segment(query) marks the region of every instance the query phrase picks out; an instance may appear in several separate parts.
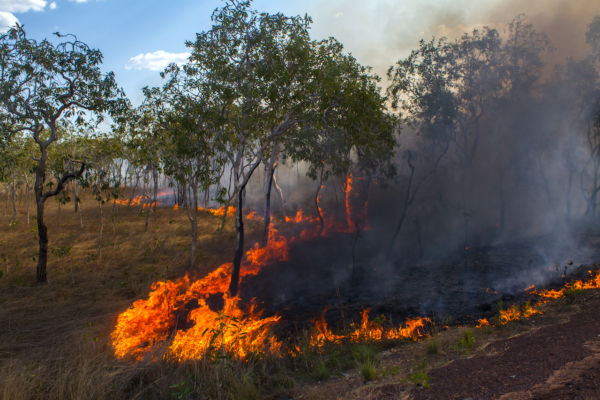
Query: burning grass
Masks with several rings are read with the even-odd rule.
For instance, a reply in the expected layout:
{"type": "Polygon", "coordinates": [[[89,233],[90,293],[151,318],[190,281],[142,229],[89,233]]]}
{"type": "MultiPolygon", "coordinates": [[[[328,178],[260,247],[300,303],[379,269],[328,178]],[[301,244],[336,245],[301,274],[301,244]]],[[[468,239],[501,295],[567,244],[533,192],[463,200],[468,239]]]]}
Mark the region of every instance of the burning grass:
{"type": "MultiPolygon", "coordinates": [[[[51,248],[71,247],[69,252],[54,252],[49,262],[49,284],[40,288],[32,284],[35,264],[32,259],[36,250],[35,231],[20,218],[15,225],[2,224],[0,238],[3,275],[0,279],[0,360],[0,399],[64,399],[145,398],[150,399],[198,397],[205,398],[260,398],[279,393],[301,393],[305,384],[357,368],[357,385],[371,379],[381,379],[394,367],[379,362],[381,350],[422,339],[437,329],[428,319],[411,319],[399,324],[374,315],[367,309],[355,316],[356,322],[338,331],[328,327],[324,313],[311,330],[300,332],[291,342],[273,337],[270,329],[279,322],[274,315],[262,315],[256,305],[240,303],[239,299],[222,299],[223,306],[218,312],[210,308],[210,293],[224,293],[223,278],[227,278],[229,265],[223,262],[232,249],[223,247],[223,243],[230,244],[233,236],[230,222],[224,231],[216,231],[222,220],[208,214],[200,219],[200,253],[198,261],[203,278],[195,280],[184,272],[187,262],[188,224],[184,213],[160,207],[151,215],[149,232],[143,233],[144,215],[136,216],[139,207],[116,207],[114,214],[106,219],[105,236],[99,254],[97,238],[99,216],[96,203],[84,198],[83,229],[77,215],[67,208],[48,210],[51,248]],[[115,359],[113,330],[117,311],[139,310],[135,316],[122,317],[130,343],[120,354],[142,359],[136,362],[115,359]],[[374,349],[375,357],[361,359],[364,345],[374,349]],[[127,309],[135,298],[145,299],[127,309]],[[149,329],[143,336],[134,334],[149,329]],[[287,358],[290,349],[296,356],[287,358]],[[211,272],[209,266],[221,265],[211,272]]],[[[242,274],[257,274],[262,264],[284,259],[289,242],[322,235],[302,211],[293,217],[296,225],[306,224],[292,239],[274,232],[269,248],[253,247],[248,251],[242,274]]],[[[565,288],[539,291],[539,303],[532,305],[544,311],[541,302],[570,295],[570,291],[600,288],[600,275],[596,271],[588,278],[568,284],[565,288]]],[[[444,357],[449,347],[441,340],[440,349],[431,357],[444,357]]],[[[330,218],[325,229],[347,229],[346,222],[337,227],[330,218]]],[[[512,329],[520,324],[507,324],[493,329],[512,329]]],[[[413,352],[420,344],[398,347],[413,352]]],[[[481,342],[476,330],[477,346],[481,342]]]]}
{"type": "MultiPolygon", "coordinates": [[[[193,280],[187,275],[179,280],[155,282],[147,298],[138,300],[118,317],[116,326],[111,336],[116,357],[132,357],[139,360],[147,354],[156,357],[156,348],[166,348],[162,357],[174,359],[179,361],[200,359],[218,352],[232,355],[242,360],[251,355],[267,353],[273,355],[287,354],[299,350],[296,344],[282,352],[283,342],[271,333],[272,326],[278,323],[281,317],[277,315],[263,317],[262,313],[253,301],[248,305],[243,305],[238,297],[228,298],[227,291],[232,265],[226,262],[201,279],[193,280]],[[224,303],[222,310],[216,311],[209,306],[209,298],[220,295],[224,303]]],[[[408,319],[403,326],[385,327],[381,320],[369,320],[369,309],[365,309],[361,316],[361,322],[348,333],[337,335],[330,331],[324,318],[326,309],[319,320],[315,321],[310,341],[311,347],[321,347],[325,344],[346,341],[354,342],[411,339],[415,340],[424,335],[423,328],[432,321],[427,318],[408,319]]],[[[275,227],[271,227],[268,245],[262,248],[257,244],[246,252],[240,275],[242,284],[247,277],[257,275],[263,267],[276,262],[288,261],[290,243],[323,234],[314,224],[314,220],[305,218],[300,209],[294,218],[285,222],[305,225],[299,235],[287,238],[280,234],[275,227]]],[[[328,223],[330,228],[337,227],[332,223],[328,223]]],[[[340,230],[346,229],[341,225],[340,230]]]]}

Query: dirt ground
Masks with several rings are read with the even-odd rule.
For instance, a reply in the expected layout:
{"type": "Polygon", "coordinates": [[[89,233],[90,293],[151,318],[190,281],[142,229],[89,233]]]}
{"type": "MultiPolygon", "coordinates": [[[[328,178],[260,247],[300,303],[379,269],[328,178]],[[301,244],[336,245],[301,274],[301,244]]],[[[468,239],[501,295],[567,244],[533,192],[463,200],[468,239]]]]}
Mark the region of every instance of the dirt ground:
{"type": "MultiPolygon", "coordinates": [[[[427,362],[428,387],[409,382],[408,374],[402,374],[365,385],[347,378],[346,383],[354,388],[336,397],[342,399],[390,400],[394,399],[413,400],[512,400],[555,400],[572,399],[591,400],[600,399],[600,292],[594,290],[575,299],[563,300],[550,306],[544,316],[495,329],[486,339],[484,335],[476,335],[475,340],[482,343],[470,354],[462,357],[449,350],[437,355],[423,355],[422,362],[427,362]]],[[[425,353],[425,344],[419,344],[406,351],[392,352],[381,360],[382,365],[394,365],[401,366],[415,362],[419,355],[425,353]]],[[[448,332],[441,332],[435,339],[443,344],[455,342],[462,328],[450,328],[448,332]]],[[[332,393],[333,382],[306,393],[308,398],[325,398],[319,394],[325,391],[332,393]]],[[[342,390],[343,384],[336,388],[342,390]]]]}

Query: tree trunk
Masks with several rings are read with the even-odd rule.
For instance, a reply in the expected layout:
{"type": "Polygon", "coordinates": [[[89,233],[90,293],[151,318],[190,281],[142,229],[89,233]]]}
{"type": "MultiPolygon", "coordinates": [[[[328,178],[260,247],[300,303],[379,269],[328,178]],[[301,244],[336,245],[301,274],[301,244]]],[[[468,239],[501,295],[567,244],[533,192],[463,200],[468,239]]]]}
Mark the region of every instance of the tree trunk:
{"type": "Polygon", "coordinates": [[[218,230],[221,231],[225,228],[226,223],[228,214],[228,211],[230,207],[230,204],[226,204],[224,209],[224,213],[221,220],[221,224],[218,230]]]}
{"type": "MultiPolygon", "coordinates": [[[[145,221],[144,232],[148,232],[149,220],[149,218],[151,210],[151,204],[149,204],[146,210],[145,219],[145,221]]],[[[148,198],[149,200],[149,197],[148,198]]],[[[147,202],[146,203],[147,205],[147,202]]]]}
{"type": "Polygon", "coordinates": [[[84,227],[83,220],[82,212],[82,208],[83,207],[79,206],[78,211],[80,219],[80,227],[82,228],[84,227]]]}
{"type": "Polygon", "coordinates": [[[319,204],[319,200],[320,192],[323,187],[323,182],[325,169],[325,165],[323,163],[322,165],[319,183],[314,199],[316,211],[318,217],[320,222],[320,232],[322,232],[324,228],[324,220],[319,204]]]}
{"type": "Polygon", "coordinates": [[[388,252],[390,255],[392,251],[397,238],[400,233],[408,213],[408,209],[414,200],[417,190],[413,191],[412,187],[415,173],[415,168],[411,160],[411,155],[412,154],[408,153],[407,165],[409,166],[410,172],[409,180],[407,186],[403,203],[399,219],[395,229],[391,240],[389,244],[388,252]]]}
{"type": "Polygon", "coordinates": [[[130,197],[128,203],[128,207],[130,207],[132,202],[135,196],[135,191],[139,183],[139,172],[136,172],[136,180],[134,185],[131,190],[130,197]]]}
{"type": "Polygon", "coordinates": [[[17,221],[16,220],[17,215],[16,202],[16,189],[15,178],[14,174],[11,174],[11,199],[12,211],[11,222],[17,221]]]}
{"type": "Polygon", "coordinates": [[[45,166],[48,156],[47,147],[56,140],[56,132],[54,127],[51,127],[51,131],[50,138],[44,141],[40,140],[39,135],[41,130],[35,133],[34,138],[39,147],[41,155],[37,163],[35,174],[34,192],[36,201],[37,215],[38,237],[39,247],[38,262],[36,270],[36,275],[38,283],[45,283],[47,280],[46,270],[47,264],[48,242],[47,228],[44,222],[44,207],[46,199],[60,194],[64,188],[64,184],[67,183],[70,179],[79,178],[85,169],[85,164],[82,162],[80,170],[66,173],[57,181],[55,189],[48,192],[44,193],[45,173],[45,166]]]}
{"type": "Polygon", "coordinates": [[[100,223],[99,229],[99,233],[97,245],[97,251],[98,259],[100,258],[102,245],[103,237],[103,212],[102,201],[99,201],[100,223]]]}
{"type": "Polygon", "coordinates": [[[269,232],[271,220],[271,194],[273,182],[274,173],[276,168],[276,164],[272,164],[268,169],[268,173],[267,177],[265,195],[265,205],[264,224],[262,240],[262,247],[266,246],[268,243],[269,232]]]}
{"type": "Polygon", "coordinates": [[[44,222],[44,211],[45,199],[43,195],[43,189],[45,177],[45,165],[47,157],[47,153],[46,148],[40,145],[40,149],[42,154],[38,163],[36,170],[34,189],[36,203],[38,238],[39,247],[37,268],[36,275],[38,284],[47,282],[47,276],[46,271],[47,263],[48,243],[47,228],[44,222]]]}
{"type": "Polygon", "coordinates": [[[238,201],[236,216],[236,223],[237,243],[234,256],[232,272],[229,290],[229,295],[234,298],[238,293],[239,276],[244,247],[244,235],[243,212],[243,200],[245,188],[239,188],[238,201]]]}
{"type": "Polygon", "coordinates": [[[31,224],[30,223],[30,209],[31,197],[29,181],[27,174],[25,174],[26,198],[26,215],[27,225],[31,224]]]}
{"type": "Polygon", "coordinates": [[[153,189],[153,196],[152,207],[154,214],[156,211],[157,202],[158,186],[158,174],[157,170],[154,166],[152,170],[153,178],[153,184],[154,182],[153,189]]]}
{"type": "Polygon", "coordinates": [[[36,187],[37,222],[39,248],[37,270],[37,283],[43,283],[47,282],[47,278],[46,269],[47,263],[48,243],[47,228],[44,222],[44,202],[41,195],[41,187],[39,191],[41,196],[38,196],[38,191],[36,187]]]}
{"type": "Polygon", "coordinates": [[[75,182],[73,186],[74,198],[74,212],[77,213],[79,208],[79,195],[78,184],[75,182]]]}
{"type": "Polygon", "coordinates": [[[8,214],[9,196],[9,184],[6,184],[5,187],[5,199],[4,216],[6,217],[8,214]]]}
{"type": "Polygon", "coordinates": [[[191,230],[190,259],[190,269],[194,269],[197,244],[197,226],[198,204],[198,195],[197,184],[197,182],[190,183],[189,193],[187,187],[184,192],[186,209],[191,230]],[[193,200],[187,200],[190,196],[193,200]]]}
{"type": "Polygon", "coordinates": [[[140,216],[143,210],[148,198],[147,193],[147,180],[145,175],[144,180],[144,181],[142,193],[140,200],[140,207],[138,211],[137,215],[140,216]]]}
{"type": "Polygon", "coordinates": [[[596,217],[597,200],[598,190],[598,182],[599,178],[598,174],[599,170],[599,163],[595,159],[594,164],[594,170],[592,186],[592,193],[590,199],[590,205],[589,207],[592,217],[596,217]]]}
{"type": "Polygon", "coordinates": [[[281,216],[284,220],[286,216],[286,214],[285,200],[282,188],[278,185],[277,178],[277,173],[274,173],[273,178],[273,185],[279,195],[280,200],[281,212],[281,216]]]}

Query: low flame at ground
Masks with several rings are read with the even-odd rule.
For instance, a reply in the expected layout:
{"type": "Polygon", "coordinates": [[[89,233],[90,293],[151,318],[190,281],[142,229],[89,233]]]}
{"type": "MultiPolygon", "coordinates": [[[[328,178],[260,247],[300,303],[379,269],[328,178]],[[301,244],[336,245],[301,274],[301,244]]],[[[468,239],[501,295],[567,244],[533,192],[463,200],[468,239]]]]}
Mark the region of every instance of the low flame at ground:
{"type": "Polygon", "coordinates": [[[351,326],[351,330],[346,334],[334,334],[329,328],[325,319],[326,307],[323,311],[319,319],[313,321],[313,327],[309,342],[311,347],[322,347],[329,343],[338,343],[343,341],[356,342],[371,341],[394,340],[409,339],[416,340],[425,336],[425,326],[432,325],[432,321],[428,318],[410,318],[405,321],[404,326],[394,327],[385,327],[385,320],[383,317],[373,320],[369,319],[370,308],[364,309],[361,313],[361,322],[356,326],[351,326]]]}
{"type": "Polygon", "coordinates": [[[115,199],[115,203],[119,205],[130,206],[139,206],[141,205],[143,209],[145,209],[162,205],[162,200],[159,198],[171,195],[171,193],[167,191],[162,191],[157,194],[157,200],[158,201],[154,202],[151,195],[140,195],[133,197],[130,199],[115,199]]]}
{"type": "MultiPolygon", "coordinates": [[[[162,281],[154,283],[147,298],[138,300],[127,310],[120,314],[111,337],[116,356],[122,358],[165,357],[179,361],[199,359],[218,351],[244,360],[251,354],[285,354],[284,345],[272,332],[271,328],[281,320],[280,315],[264,316],[254,301],[243,305],[238,297],[227,296],[232,264],[226,262],[203,278],[194,281],[187,276],[174,281],[162,281]],[[216,298],[223,305],[210,308],[216,298]]],[[[286,238],[271,224],[268,243],[264,248],[256,244],[246,252],[240,272],[241,285],[247,277],[257,275],[264,266],[289,260],[290,244],[296,241],[303,241],[336,232],[352,233],[359,228],[357,222],[353,223],[350,204],[353,176],[349,174],[345,185],[346,215],[345,221],[340,222],[322,212],[324,225],[321,230],[319,217],[306,215],[301,208],[293,217],[286,217],[282,223],[295,225],[299,234],[286,238]]],[[[364,309],[359,323],[353,324],[343,333],[335,334],[329,329],[325,316],[326,308],[318,319],[314,321],[309,343],[311,348],[320,348],[328,343],[415,339],[426,336],[426,327],[433,324],[429,318],[412,318],[397,326],[387,323],[384,317],[369,319],[370,309],[364,309]]],[[[590,271],[590,280],[571,282],[561,289],[538,290],[532,285],[525,290],[540,297],[536,305],[513,306],[500,312],[498,321],[501,325],[542,313],[539,306],[553,299],[564,297],[569,290],[584,290],[600,288],[600,271],[594,273],[590,271]]],[[[235,216],[235,207],[223,206],[215,209],[203,208],[199,209],[215,216],[235,216]]],[[[147,197],[138,196],[132,200],[131,205],[152,206],[147,197]]],[[[479,320],[477,327],[489,326],[490,322],[485,318],[479,320]]],[[[249,219],[263,219],[252,211],[245,216],[249,219]]],[[[297,345],[286,353],[297,354],[300,350],[297,345]]],[[[129,204],[129,200],[116,200],[120,204],[129,204]]],[[[367,202],[364,206],[365,222],[367,202]]]]}
{"type": "Polygon", "coordinates": [[[534,284],[525,290],[530,293],[538,296],[539,300],[535,306],[527,303],[521,307],[514,305],[510,308],[505,310],[500,310],[500,323],[505,324],[511,321],[519,320],[524,318],[528,318],[534,315],[544,313],[539,307],[555,299],[559,299],[565,297],[569,292],[596,289],[600,289],[600,269],[596,272],[589,270],[590,278],[586,280],[577,280],[567,283],[563,288],[557,289],[535,290],[534,284]]]}
{"type": "Polygon", "coordinates": [[[480,328],[481,328],[485,326],[490,326],[490,324],[487,318],[483,318],[478,320],[478,325],[475,327],[480,328]]]}
{"type": "Polygon", "coordinates": [[[502,325],[506,324],[512,321],[519,320],[524,318],[528,318],[534,315],[538,314],[542,314],[542,311],[538,309],[538,308],[527,303],[520,307],[514,305],[508,309],[500,310],[500,316],[499,320],[502,325]]]}

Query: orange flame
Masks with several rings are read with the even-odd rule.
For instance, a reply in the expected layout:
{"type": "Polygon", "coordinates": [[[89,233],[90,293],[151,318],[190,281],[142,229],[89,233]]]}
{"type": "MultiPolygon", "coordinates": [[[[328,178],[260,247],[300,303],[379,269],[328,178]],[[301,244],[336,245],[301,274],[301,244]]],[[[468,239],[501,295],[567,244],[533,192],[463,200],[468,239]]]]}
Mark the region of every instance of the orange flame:
{"type": "Polygon", "coordinates": [[[416,340],[425,336],[424,329],[427,324],[433,323],[429,318],[410,318],[406,320],[404,326],[401,325],[397,328],[392,328],[386,329],[383,325],[384,319],[377,321],[371,321],[369,318],[370,309],[364,309],[361,313],[361,322],[355,329],[346,335],[337,335],[332,333],[329,329],[325,317],[327,308],[322,311],[321,317],[317,320],[313,321],[313,332],[310,338],[310,345],[314,347],[321,347],[328,343],[336,343],[344,340],[353,342],[391,340],[408,339],[416,340]]]}
{"type": "Polygon", "coordinates": [[[325,308],[322,312],[320,318],[313,321],[314,326],[313,328],[313,332],[310,337],[310,345],[313,347],[321,347],[327,343],[334,343],[338,342],[343,339],[344,339],[344,335],[336,335],[331,332],[325,319],[325,314],[329,308],[325,308]]]}
{"type": "Polygon", "coordinates": [[[487,318],[483,318],[478,320],[478,325],[475,327],[480,328],[481,328],[485,326],[490,326],[490,324],[487,318]]]}
{"type": "MultiPolygon", "coordinates": [[[[279,322],[280,315],[264,317],[253,300],[245,308],[238,297],[231,298],[227,296],[232,264],[226,262],[203,278],[193,281],[187,276],[174,281],[163,281],[154,283],[147,298],[138,300],[127,310],[119,315],[111,339],[117,357],[132,357],[138,359],[155,354],[161,348],[162,356],[179,360],[199,359],[218,350],[244,360],[249,354],[263,352],[280,353],[282,343],[270,333],[271,327],[279,322]],[[210,308],[211,299],[220,294],[223,300],[223,309],[219,312],[210,308]]],[[[271,224],[267,246],[261,247],[257,244],[246,252],[240,273],[241,285],[248,276],[257,275],[265,265],[289,260],[289,245],[294,241],[310,239],[331,232],[351,232],[351,228],[337,222],[331,217],[325,215],[325,230],[318,230],[319,220],[315,217],[307,217],[300,208],[294,218],[286,218],[285,223],[304,224],[302,232],[297,236],[286,238],[271,224]]],[[[429,319],[406,320],[405,327],[384,330],[375,323],[368,321],[368,309],[363,314],[363,322],[355,332],[345,336],[333,334],[328,328],[323,314],[321,320],[315,323],[315,333],[311,340],[311,346],[319,346],[323,343],[366,336],[372,340],[419,336],[424,325],[429,319]]],[[[222,206],[216,209],[197,208],[215,216],[234,216],[236,211],[234,207],[222,206]]],[[[250,219],[263,219],[254,212],[249,212],[246,217],[250,219]]],[[[143,196],[138,196],[135,200],[141,202],[143,196]]]]}
{"type": "Polygon", "coordinates": [[[348,228],[351,229],[353,225],[352,220],[352,216],[350,200],[350,194],[351,196],[353,177],[352,172],[349,172],[347,176],[346,182],[344,187],[345,195],[345,203],[346,221],[348,228]]]}
{"type": "Polygon", "coordinates": [[[504,310],[500,310],[500,323],[504,325],[509,322],[531,317],[533,315],[538,314],[542,314],[542,311],[534,307],[529,304],[526,304],[520,308],[514,305],[510,308],[504,310]]]}
{"type": "MultiPolygon", "coordinates": [[[[119,315],[115,329],[111,335],[116,357],[130,356],[139,359],[152,350],[155,345],[168,339],[172,331],[177,329],[178,324],[191,324],[192,327],[184,331],[178,330],[166,354],[178,360],[201,358],[212,348],[220,348],[241,358],[261,350],[273,352],[279,350],[281,343],[269,334],[269,328],[281,318],[277,315],[263,318],[255,305],[251,304],[249,310],[244,310],[240,307],[238,298],[223,297],[225,305],[221,313],[211,310],[207,303],[209,296],[227,292],[232,263],[222,265],[205,277],[192,283],[187,275],[175,282],[169,281],[154,283],[148,299],[135,301],[131,308],[119,315]],[[177,315],[185,315],[186,308],[193,303],[193,309],[189,311],[185,320],[179,321],[177,315]]],[[[256,246],[246,252],[246,259],[240,272],[241,279],[258,274],[261,266],[278,261],[285,261],[288,257],[289,248],[285,238],[279,236],[276,229],[271,229],[269,245],[263,248],[256,246]]]]}
{"type": "Polygon", "coordinates": [[[227,207],[227,216],[232,217],[230,216],[234,216],[236,211],[235,207],[231,206],[221,206],[218,208],[210,208],[198,207],[198,211],[204,211],[212,215],[216,216],[221,217],[225,216],[226,209],[227,207]]]}
{"type": "Polygon", "coordinates": [[[531,291],[535,289],[535,285],[533,284],[524,289],[525,292],[527,292],[531,291]]]}

